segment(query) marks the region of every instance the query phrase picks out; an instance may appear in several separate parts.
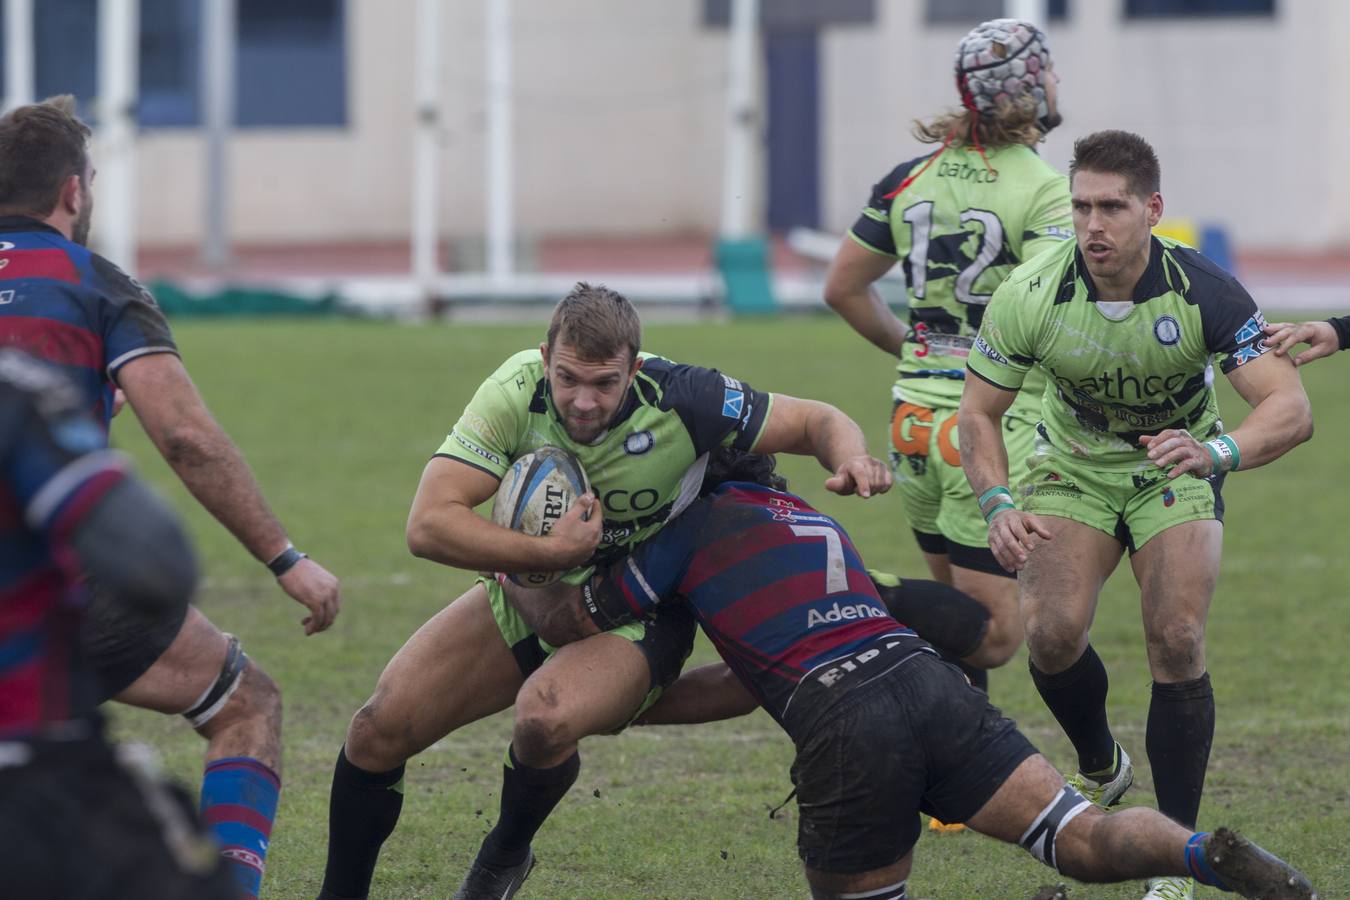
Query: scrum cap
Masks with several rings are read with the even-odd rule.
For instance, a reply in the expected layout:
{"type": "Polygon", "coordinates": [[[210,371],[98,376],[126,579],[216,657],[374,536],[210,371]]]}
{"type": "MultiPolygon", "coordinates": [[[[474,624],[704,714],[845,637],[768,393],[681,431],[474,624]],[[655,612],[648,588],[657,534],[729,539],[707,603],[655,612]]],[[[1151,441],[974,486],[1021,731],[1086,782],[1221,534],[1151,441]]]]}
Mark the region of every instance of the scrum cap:
{"type": "Polygon", "coordinates": [[[1045,87],[1049,75],[1050,53],[1045,34],[1028,21],[1007,18],[984,22],[968,33],[958,45],[955,64],[957,85],[964,105],[979,114],[993,114],[1001,100],[1010,100],[1028,92],[1036,99],[1038,122],[1048,124],[1050,115],[1045,87]]]}

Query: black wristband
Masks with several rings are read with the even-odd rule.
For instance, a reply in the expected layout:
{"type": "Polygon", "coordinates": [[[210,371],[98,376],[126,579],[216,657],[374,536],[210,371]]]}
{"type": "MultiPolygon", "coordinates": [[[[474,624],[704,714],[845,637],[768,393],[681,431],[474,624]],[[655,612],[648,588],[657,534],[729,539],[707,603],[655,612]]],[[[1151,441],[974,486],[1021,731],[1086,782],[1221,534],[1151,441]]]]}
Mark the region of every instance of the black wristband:
{"type": "Polygon", "coordinates": [[[266,564],[268,568],[274,576],[279,578],[288,572],[302,559],[307,558],[307,554],[299,551],[292,545],[288,545],[288,547],[266,564]]]}

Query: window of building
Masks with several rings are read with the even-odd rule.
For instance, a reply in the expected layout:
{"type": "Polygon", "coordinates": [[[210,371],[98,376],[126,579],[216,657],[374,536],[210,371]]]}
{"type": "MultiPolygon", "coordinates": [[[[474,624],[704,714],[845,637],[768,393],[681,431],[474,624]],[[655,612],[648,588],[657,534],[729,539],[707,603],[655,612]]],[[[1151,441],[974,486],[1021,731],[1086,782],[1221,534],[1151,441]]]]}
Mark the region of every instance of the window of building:
{"type": "Polygon", "coordinates": [[[1252,15],[1270,16],[1275,14],[1275,0],[1125,0],[1125,15],[1129,18],[1165,18],[1212,16],[1252,15]]]}
{"type": "MultiPolygon", "coordinates": [[[[1006,16],[1005,0],[926,0],[926,21],[931,24],[958,25],[973,27],[984,21],[1006,16]]],[[[1049,21],[1062,21],[1068,18],[1068,0],[1049,0],[1047,7],[1049,21]]]]}
{"type": "MultiPolygon", "coordinates": [[[[346,0],[237,0],[236,123],[242,127],[343,126],[347,120],[346,51],[346,0]]],[[[141,0],[139,121],[144,127],[200,125],[201,5],[200,0],[141,0]]],[[[81,99],[81,114],[92,118],[97,78],[97,0],[45,0],[35,5],[35,84],[37,98],[71,92],[81,99]]],[[[3,91],[3,20],[0,16],[0,95],[3,91]]]]}

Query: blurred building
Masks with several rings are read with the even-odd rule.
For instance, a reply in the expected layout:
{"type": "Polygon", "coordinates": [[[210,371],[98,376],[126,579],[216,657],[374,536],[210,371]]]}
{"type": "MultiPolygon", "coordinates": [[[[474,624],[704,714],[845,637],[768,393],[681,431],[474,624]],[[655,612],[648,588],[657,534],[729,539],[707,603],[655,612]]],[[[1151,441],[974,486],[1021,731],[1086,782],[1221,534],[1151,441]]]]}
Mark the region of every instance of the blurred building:
{"type": "MultiPolygon", "coordinates": [[[[1350,4],[1329,0],[1056,0],[1046,25],[1059,73],[1065,125],[1047,140],[1043,152],[1058,168],[1066,165],[1074,136],[1109,126],[1138,131],[1160,151],[1168,214],[1222,223],[1239,247],[1319,251],[1350,245],[1350,168],[1337,164],[1335,147],[1350,143],[1350,82],[1339,71],[1340,37],[1350,32],[1350,4]]],[[[707,234],[719,226],[727,73],[726,0],[512,0],[515,223],[523,237],[707,234]]],[[[238,128],[230,144],[231,235],[238,243],[406,241],[411,219],[415,2],[406,0],[238,0],[238,128]]],[[[766,227],[810,226],[840,232],[850,224],[873,182],[893,164],[923,151],[909,135],[911,121],[956,103],[950,67],[956,41],[973,23],[1002,13],[1000,0],[764,0],[762,192],[754,201],[766,227]]],[[[138,234],[141,244],[195,244],[203,231],[204,151],[198,95],[202,0],[142,0],[138,234]]],[[[485,4],[491,0],[453,0],[442,9],[442,232],[449,238],[481,237],[485,219],[485,4]]],[[[36,13],[37,93],[95,94],[95,0],[39,0],[36,13]]]]}

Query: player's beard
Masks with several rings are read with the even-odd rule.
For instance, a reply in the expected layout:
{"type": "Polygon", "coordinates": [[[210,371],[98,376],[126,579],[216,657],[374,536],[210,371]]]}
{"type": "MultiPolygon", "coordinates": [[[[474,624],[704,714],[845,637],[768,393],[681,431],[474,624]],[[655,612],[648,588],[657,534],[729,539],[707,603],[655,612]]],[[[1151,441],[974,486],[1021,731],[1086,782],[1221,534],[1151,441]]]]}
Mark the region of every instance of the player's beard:
{"type": "Polygon", "coordinates": [[[75,243],[83,246],[87,244],[91,226],[93,206],[93,199],[92,192],[82,185],[81,193],[82,201],[80,211],[72,224],[72,231],[71,240],[75,243]]]}

